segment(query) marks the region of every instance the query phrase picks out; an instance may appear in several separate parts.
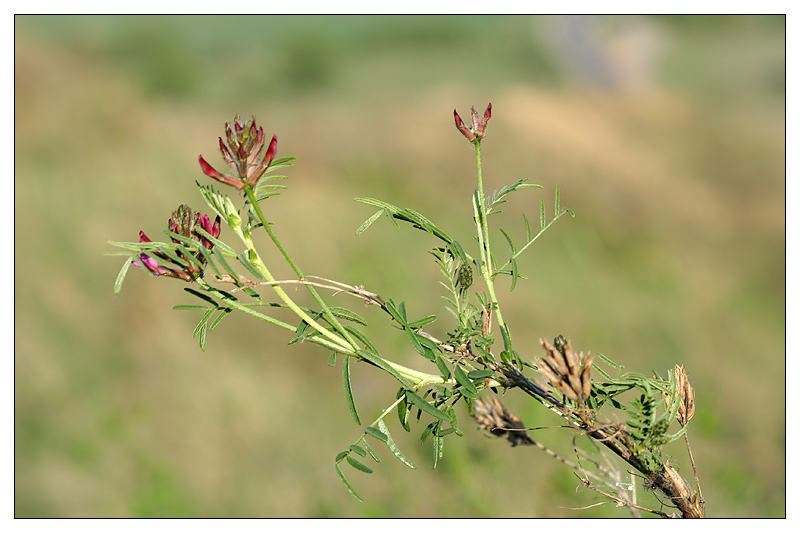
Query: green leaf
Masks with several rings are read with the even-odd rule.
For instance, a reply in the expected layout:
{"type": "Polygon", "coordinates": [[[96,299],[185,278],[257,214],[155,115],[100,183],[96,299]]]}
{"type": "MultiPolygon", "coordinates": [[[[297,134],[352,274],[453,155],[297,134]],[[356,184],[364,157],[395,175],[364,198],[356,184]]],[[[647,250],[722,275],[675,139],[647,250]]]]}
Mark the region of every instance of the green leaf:
{"type": "Polygon", "coordinates": [[[196,304],[179,304],[181,305],[176,305],[171,309],[176,310],[194,310],[207,309],[207,306],[200,305],[196,304]]]}
{"type": "Polygon", "coordinates": [[[456,365],[454,373],[454,376],[458,384],[462,386],[466,391],[477,397],[478,391],[475,385],[469,378],[460,365],[456,365]]]}
{"type": "Polygon", "coordinates": [[[363,448],[354,444],[349,447],[350,451],[351,450],[362,457],[366,457],[367,453],[363,448]]]}
{"type": "Polygon", "coordinates": [[[198,324],[195,328],[192,335],[193,338],[197,336],[199,332],[203,329],[207,322],[215,311],[215,308],[209,308],[204,314],[198,324]]]}
{"type": "Polygon", "coordinates": [[[416,469],[416,467],[404,456],[390,436],[388,428],[381,418],[378,422],[378,426],[382,432],[386,434],[387,438],[386,442],[387,446],[392,453],[402,462],[412,469],[416,469]]]}
{"type": "Polygon", "coordinates": [[[128,258],[123,265],[119,272],[114,285],[114,293],[119,294],[124,279],[132,263],[132,259],[128,258]]]}
{"type": "Polygon", "coordinates": [[[561,210],[560,205],[560,187],[558,183],[556,183],[555,190],[555,200],[554,204],[555,206],[555,210],[554,212],[556,216],[559,215],[561,210]]]}
{"type": "Polygon", "coordinates": [[[407,399],[423,411],[433,416],[442,420],[448,421],[449,417],[447,414],[433,406],[421,397],[412,391],[407,389],[405,392],[407,399]]]}
{"type": "Polygon", "coordinates": [[[465,264],[469,264],[469,259],[467,255],[464,251],[462,247],[458,242],[453,240],[450,244],[450,248],[454,256],[458,258],[465,264]]]}
{"type": "Polygon", "coordinates": [[[395,378],[406,387],[410,387],[411,385],[408,381],[391,366],[386,363],[379,355],[366,350],[357,350],[356,354],[365,360],[384,370],[395,378]]]}
{"type": "Polygon", "coordinates": [[[523,214],[524,221],[526,232],[526,242],[527,242],[531,241],[532,237],[532,232],[529,219],[528,219],[527,215],[523,214]]]}
{"type": "Polygon", "coordinates": [[[328,307],[332,314],[338,318],[341,318],[352,321],[364,326],[368,325],[365,319],[356,313],[348,309],[339,307],[328,307]]]}
{"type": "Polygon", "coordinates": [[[230,308],[225,308],[221,310],[221,311],[217,316],[213,322],[209,325],[209,331],[213,330],[221,321],[224,317],[230,314],[233,310],[230,308]]]}
{"type": "Polygon", "coordinates": [[[376,220],[384,213],[384,209],[378,211],[363,223],[356,231],[355,235],[357,236],[361,234],[376,220]]]}
{"type": "Polygon", "coordinates": [[[406,327],[413,328],[419,328],[423,326],[433,322],[437,319],[437,315],[431,315],[424,318],[408,323],[406,327]]]}
{"type": "Polygon", "coordinates": [[[372,469],[364,464],[348,455],[346,458],[347,461],[350,465],[359,470],[366,473],[373,473],[372,469]]]}
{"type": "Polygon", "coordinates": [[[215,307],[219,307],[218,306],[217,302],[211,297],[194,289],[189,287],[185,287],[184,290],[205,301],[209,303],[215,307]]]}
{"type": "Polygon", "coordinates": [[[434,431],[433,442],[433,468],[435,469],[438,463],[438,461],[443,455],[444,437],[438,435],[434,431]]]}
{"type": "Polygon", "coordinates": [[[385,304],[386,309],[392,317],[396,321],[402,326],[406,326],[406,320],[394,304],[393,300],[389,299],[385,304]]]}
{"type": "Polygon", "coordinates": [[[225,259],[222,249],[219,247],[215,247],[213,251],[220,263],[229,275],[235,280],[239,280],[239,275],[230,267],[228,263],[225,259]]]}
{"type": "Polygon", "coordinates": [[[374,353],[377,353],[378,351],[375,347],[363,333],[357,329],[347,324],[342,324],[342,327],[363,343],[370,350],[374,353]]]}
{"type": "Polygon", "coordinates": [[[419,439],[421,443],[425,444],[424,443],[427,438],[431,433],[433,429],[438,423],[438,421],[436,422],[432,422],[428,424],[421,434],[419,439]]]}
{"type": "Polygon", "coordinates": [[[342,366],[342,376],[346,401],[350,413],[356,424],[360,425],[361,423],[356,408],[352,391],[350,379],[350,356],[345,356],[342,366]]]}
{"type": "Polygon", "coordinates": [[[364,447],[369,454],[372,458],[372,459],[378,463],[382,462],[381,461],[369,444],[365,439],[363,442],[364,447]]]}
{"type": "Polygon", "coordinates": [[[176,254],[173,250],[167,247],[161,246],[159,251],[168,257],[174,262],[182,266],[187,267],[189,266],[189,262],[176,254]]]}
{"type": "Polygon", "coordinates": [[[201,245],[198,249],[205,259],[207,264],[210,265],[217,277],[221,277],[221,273],[214,261],[211,252],[207,249],[201,245]]]}
{"type": "Polygon", "coordinates": [[[420,344],[414,331],[409,328],[405,328],[405,332],[407,337],[414,348],[420,355],[424,355],[425,351],[421,344],[420,344]]]}
{"type": "Polygon", "coordinates": [[[405,327],[408,324],[407,319],[406,305],[404,301],[401,301],[398,306],[397,309],[402,319],[402,323],[405,327]]]}
{"type": "Polygon", "coordinates": [[[545,228],[546,224],[546,215],[545,208],[544,199],[543,196],[540,200],[540,229],[542,230],[545,228]]]}
{"type": "Polygon", "coordinates": [[[503,235],[506,239],[511,249],[512,255],[517,253],[516,252],[516,248],[511,238],[507,232],[501,228],[500,229],[500,230],[503,235]]]}
{"type": "Polygon", "coordinates": [[[264,277],[253,265],[243,254],[238,254],[236,258],[244,267],[258,279],[264,279],[264,277]]]}
{"type": "Polygon", "coordinates": [[[519,277],[518,267],[516,259],[512,258],[510,261],[511,265],[511,278],[512,276],[511,284],[509,292],[512,292],[515,288],[517,281],[519,277]]]}
{"type": "Polygon", "coordinates": [[[372,198],[353,198],[356,201],[381,208],[390,216],[392,220],[396,219],[408,222],[417,228],[427,232],[450,244],[451,240],[447,235],[428,219],[411,209],[403,209],[388,203],[372,198]]]}
{"type": "Polygon", "coordinates": [[[494,375],[494,372],[490,370],[473,370],[466,375],[473,380],[485,379],[486,378],[494,375]]]}
{"type": "Polygon", "coordinates": [[[410,431],[409,421],[409,417],[411,409],[409,407],[406,399],[404,395],[402,395],[403,389],[400,389],[399,394],[401,394],[402,398],[397,406],[397,411],[399,420],[404,430],[408,432],[410,431]]]}
{"type": "Polygon", "coordinates": [[[445,362],[443,358],[439,356],[437,356],[435,361],[438,369],[440,373],[445,380],[449,380],[451,376],[451,373],[445,362]]]}
{"type": "Polygon", "coordinates": [[[365,428],[364,432],[369,435],[383,442],[388,442],[388,436],[380,430],[375,428],[371,426],[365,428]]]}
{"type": "Polygon", "coordinates": [[[334,466],[340,478],[345,486],[348,490],[358,501],[363,503],[363,501],[348,481],[344,475],[344,474],[339,466],[338,461],[334,466]]]}
{"type": "Polygon", "coordinates": [[[210,241],[215,245],[214,250],[219,249],[224,252],[230,255],[236,255],[235,250],[223,242],[206,231],[201,227],[195,225],[195,230],[210,241]]]}

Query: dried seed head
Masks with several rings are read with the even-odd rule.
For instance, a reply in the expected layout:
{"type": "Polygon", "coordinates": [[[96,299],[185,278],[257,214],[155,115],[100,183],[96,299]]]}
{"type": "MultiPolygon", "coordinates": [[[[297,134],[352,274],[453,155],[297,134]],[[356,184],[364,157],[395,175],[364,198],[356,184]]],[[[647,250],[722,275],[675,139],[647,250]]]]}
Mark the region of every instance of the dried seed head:
{"type": "Polygon", "coordinates": [[[695,396],[694,389],[690,384],[683,365],[676,365],[674,369],[674,376],[677,383],[677,392],[681,397],[680,403],[678,409],[677,420],[682,427],[685,427],[695,414],[695,404],[694,400],[695,396]]]}
{"type": "Polygon", "coordinates": [[[539,366],[539,370],[545,378],[549,380],[557,390],[573,401],[583,404],[590,395],[591,391],[591,367],[594,357],[590,354],[584,355],[584,353],[576,354],[567,340],[560,336],[554,340],[554,344],[550,344],[548,341],[540,339],[540,343],[547,353],[542,362],[545,363],[539,366]]]}
{"type": "Polygon", "coordinates": [[[521,420],[515,415],[509,411],[494,397],[476,400],[473,404],[473,410],[472,415],[478,423],[479,428],[499,437],[508,439],[512,446],[534,444],[534,441],[529,437],[521,420]]]}

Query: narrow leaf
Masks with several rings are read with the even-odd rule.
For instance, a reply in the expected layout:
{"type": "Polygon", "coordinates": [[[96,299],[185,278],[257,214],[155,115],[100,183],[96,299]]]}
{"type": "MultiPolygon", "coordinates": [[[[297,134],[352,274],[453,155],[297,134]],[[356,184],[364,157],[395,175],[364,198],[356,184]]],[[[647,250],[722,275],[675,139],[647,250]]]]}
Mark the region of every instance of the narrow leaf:
{"type": "Polygon", "coordinates": [[[239,254],[236,258],[244,267],[258,279],[264,279],[264,277],[243,254],[239,254]]]}
{"type": "Polygon", "coordinates": [[[477,397],[478,391],[474,384],[469,378],[460,365],[456,365],[454,373],[455,378],[459,385],[461,385],[465,390],[477,397]]]}
{"type": "Polygon", "coordinates": [[[554,212],[556,216],[561,213],[560,212],[561,208],[560,207],[560,187],[558,183],[556,183],[555,190],[555,210],[554,212]]]}
{"type": "Polygon", "coordinates": [[[203,329],[207,322],[210,318],[215,310],[215,308],[209,308],[204,314],[198,324],[195,328],[192,335],[193,338],[197,336],[199,332],[203,329]]]}
{"type": "Polygon", "coordinates": [[[361,234],[376,220],[380,217],[384,210],[379,210],[362,224],[356,231],[356,236],[361,234]]]}
{"type": "Polygon", "coordinates": [[[214,252],[216,256],[220,263],[226,271],[234,280],[238,280],[239,278],[238,274],[231,268],[225,258],[221,248],[219,247],[215,247],[214,252]]]}
{"type": "Polygon", "coordinates": [[[484,379],[494,375],[494,372],[490,370],[473,370],[466,375],[473,380],[484,379]]]}
{"type": "Polygon", "coordinates": [[[379,429],[386,434],[387,438],[386,444],[390,451],[402,462],[412,469],[417,469],[404,455],[399,449],[395,443],[392,439],[385,424],[381,418],[378,422],[379,429]]]}
{"type": "Polygon", "coordinates": [[[532,237],[532,232],[529,219],[528,219],[527,215],[523,214],[526,232],[526,242],[527,242],[531,241],[532,237]]]}
{"type": "Polygon", "coordinates": [[[363,503],[362,499],[348,481],[344,475],[344,474],[338,464],[335,464],[335,468],[340,478],[345,486],[348,490],[358,501],[363,503]]]}
{"type": "Polygon", "coordinates": [[[511,285],[509,291],[510,292],[514,290],[519,276],[518,267],[516,259],[510,259],[511,267],[511,274],[512,278],[511,285]]]}
{"type": "Polygon", "coordinates": [[[216,301],[211,297],[194,289],[189,287],[185,287],[184,290],[205,301],[216,307],[218,306],[216,301]]]}
{"type": "Polygon", "coordinates": [[[345,356],[342,365],[342,376],[345,395],[348,408],[356,424],[360,425],[361,423],[356,408],[351,386],[350,377],[350,356],[345,356]]]}
{"type": "Polygon", "coordinates": [[[114,289],[114,294],[119,294],[124,279],[132,263],[132,261],[129,257],[125,262],[120,270],[115,282],[114,289]]]}
{"type": "Polygon", "coordinates": [[[409,323],[406,325],[410,328],[419,328],[423,326],[433,322],[437,319],[437,315],[431,315],[424,318],[409,323]]]}
{"type": "Polygon", "coordinates": [[[546,216],[544,200],[543,196],[540,200],[540,229],[543,230],[546,224],[546,216]]]}
{"type": "Polygon", "coordinates": [[[516,248],[511,238],[507,232],[501,228],[500,229],[501,233],[503,234],[507,241],[511,249],[512,255],[517,253],[516,252],[516,248]]]}
{"type": "Polygon", "coordinates": [[[382,462],[381,461],[369,444],[365,439],[363,442],[364,447],[369,454],[372,458],[372,459],[378,463],[382,462]]]}
{"type": "Polygon", "coordinates": [[[348,455],[346,458],[347,461],[350,465],[359,470],[366,473],[373,473],[372,469],[364,464],[348,455]]]}
{"type": "Polygon", "coordinates": [[[363,448],[354,444],[349,447],[350,451],[351,450],[362,457],[366,457],[367,453],[363,448]]]}
{"type": "Polygon", "coordinates": [[[365,428],[364,432],[369,435],[383,442],[388,442],[388,436],[380,430],[375,428],[371,426],[365,428]]]}
{"type": "Polygon", "coordinates": [[[357,350],[356,354],[365,360],[384,370],[395,378],[406,387],[411,387],[410,383],[396,370],[385,362],[379,355],[366,350],[357,350]]]}
{"type": "Polygon", "coordinates": [[[447,414],[433,406],[417,394],[410,390],[406,390],[405,393],[408,400],[425,412],[433,416],[442,420],[448,421],[449,417],[447,414]]]}
{"type": "Polygon", "coordinates": [[[443,456],[443,451],[444,437],[436,435],[436,432],[434,432],[433,441],[433,468],[435,469],[438,463],[438,460],[443,456]]]}
{"type": "Polygon", "coordinates": [[[215,319],[209,326],[209,331],[213,330],[221,321],[224,317],[228,315],[232,312],[232,308],[224,308],[218,315],[215,319]]]}

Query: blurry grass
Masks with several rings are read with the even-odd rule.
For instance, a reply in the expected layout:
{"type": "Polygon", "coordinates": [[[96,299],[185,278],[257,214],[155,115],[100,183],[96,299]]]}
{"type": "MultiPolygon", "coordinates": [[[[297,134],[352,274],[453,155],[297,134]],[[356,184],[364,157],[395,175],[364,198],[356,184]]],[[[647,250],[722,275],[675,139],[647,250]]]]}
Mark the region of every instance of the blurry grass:
{"type": "MultiPolygon", "coordinates": [[[[427,252],[434,242],[383,221],[358,238],[352,233],[373,211],[350,199],[369,195],[416,209],[449,230],[460,242],[469,242],[474,165],[469,148],[452,126],[452,110],[494,103],[495,111],[483,152],[488,190],[525,176],[541,185],[549,209],[555,183],[561,183],[562,203],[578,213],[549,231],[520,265],[528,277],[505,302],[516,342],[534,356],[537,338],[565,334],[581,350],[600,351],[635,372],[664,371],[684,362],[699,396],[692,440],[710,516],[783,516],[785,512],[785,303],[784,94],[779,90],[784,50],[780,19],[655,20],[666,44],[658,85],[626,96],[576,87],[549,39],[559,19],[518,17],[368,18],[204,17],[16,17],[15,67],[15,516],[623,516],[607,506],[579,512],[563,509],[594,503],[594,494],[577,493],[570,473],[541,454],[484,438],[463,418],[465,438],[447,441],[445,458],[436,471],[430,470],[430,448],[391,426],[395,440],[418,468],[412,471],[381,450],[382,461],[372,476],[349,476],[367,501],[360,505],[343,489],[330,464],[361,433],[346,413],[338,369],[324,365],[328,354],[309,346],[283,346],[289,337],[235,316],[223,321],[202,353],[190,336],[196,317],[170,306],[191,301],[178,283],[131,272],[118,298],[111,291],[120,261],[102,256],[106,239],[134,240],[139,228],[155,236],[179,202],[203,208],[194,186],[199,152],[217,161],[215,138],[235,113],[256,114],[266,131],[279,134],[281,155],[298,156],[286,193],[269,202],[269,217],[306,272],[358,284],[407,304],[412,315],[440,314],[439,334],[450,328],[440,308],[438,274],[427,252]]],[[[395,393],[392,381],[356,364],[353,386],[363,419],[371,419],[395,393]]],[[[371,310],[361,308],[387,357],[418,365],[400,337],[371,310]]],[[[494,222],[521,236],[521,212],[536,213],[539,192],[522,191],[494,222]]],[[[549,414],[508,394],[509,405],[531,426],[555,424],[549,414]]],[[[534,438],[556,445],[564,435],[544,432],[534,438]]]]}

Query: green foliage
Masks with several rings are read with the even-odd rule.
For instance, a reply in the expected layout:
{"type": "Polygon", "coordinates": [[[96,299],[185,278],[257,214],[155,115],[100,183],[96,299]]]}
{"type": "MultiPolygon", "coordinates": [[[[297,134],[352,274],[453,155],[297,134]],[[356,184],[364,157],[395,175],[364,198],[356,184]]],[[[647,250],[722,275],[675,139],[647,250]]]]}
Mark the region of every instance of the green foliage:
{"type": "MultiPolygon", "coordinates": [[[[445,340],[436,339],[422,329],[437,320],[436,314],[412,319],[405,301],[394,302],[364,289],[320,278],[306,279],[267,221],[259,204],[279,194],[286,186],[272,182],[287,177],[271,174],[275,169],[289,166],[293,158],[277,159],[259,183],[241,182],[245,200],[239,209],[229,197],[208,186],[197,185],[204,200],[241,242],[239,249],[199,227],[196,240],[171,231],[165,232],[172,242],[111,243],[126,250],[126,260],[114,284],[117,293],[132,262],[146,263],[149,271],[193,282],[198,286],[184,289],[203,303],[174,306],[177,310],[200,311],[200,319],[192,333],[204,350],[208,333],[233,311],[240,311],[293,333],[287,344],[306,342],[318,344],[330,351],[329,366],[340,361],[345,404],[355,424],[362,426],[351,381],[351,358],[377,368],[394,377],[401,385],[393,402],[365,427],[357,439],[335,457],[334,468],[346,488],[357,500],[361,499],[341,464],[365,475],[375,472],[368,461],[380,462],[374,443],[384,444],[395,458],[410,468],[415,468],[392,438],[385,417],[396,411],[400,427],[409,433],[413,420],[425,424],[418,439],[423,443],[431,439],[433,468],[443,456],[445,439],[452,435],[461,436],[456,406],[461,401],[469,412],[485,388],[517,387],[559,413],[574,427],[605,443],[647,476],[659,472],[665,464],[660,447],[682,435],[685,429],[671,435],[667,431],[676,416],[680,399],[675,379],[664,380],[626,373],[614,378],[602,371],[603,379],[575,393],[575,384],[585,379],[565,338],[556,338],[550,356],[563,358],[567,363],[547,363],[562,374],[569,373],[573,389],[558,388],[571,394],[560,402],[524,375],[536,366],[523,360],[514,346],[511,328],[504,318],[495,285],[497,275],[509,275],[511,292],[522,278],[517,259],[562,216],[574,212],[562,208],[559,187],[555,188],[553,217],[548,221],[543,197],[539,203],[539,231],[534,235],[527,215],[523,215],[525,243],[518,247],[509,231],[498,229],[509,249],[505,255],[496,255],[488,218],[503,212],[497,208],[508,201],[511,194],[523,189],[542,187],[525,183],[524,178],[485,196],[482,183],[480,135],[473,141],[478,167],[478,185],[472,196],[477,252],[469,253],[436,224],[416,211],[371,198],[355,198],[359,202],[379,208],[355,232],[359,236],[384,214],[399,229],[400,221],[437,238],[445,244],[430,251],[444,279],[446,309],[453,320],[452,329],[445,340]],[[439,375],[407,368],[384,357],[362,328],[367,322],[352,310],[327,304],[314,287],[341,291],[377,306],[396,324],[411,348],[429,364],[433,362],[439,375]],[[254,246],[253,231],[260,228],[266,232],[279,253],[299,277],[295,280],[276,280],[254,246]],[[610,435],[607,425],[596,425],[598,413],[605,406],[625,412],[625,429],[610,435]],[[317,307],[300,306],[282,287],[289,284],[306,286],[317,307]],[[278,319],[268,312],[275,309],[290,310],[300,319],[296,326],[278,319]],[[493,351],[493,319],[503,342],[498,358],[493,351]],[[640,394],[625,405],[619,395],[635,389],[640,394]],[[262,290],[272,291],[280,301],[266,302],[262,290]],[[229,293],[211,283],[229,283],[234,287],[229,293]],[[217,275],[213,282],[204,277],[207,269],[217,275]],[[152,259],[165,269],[154,268],[152,259]],[[242,291],[243,300],[233,294],[242,291]]],[[[554,382],[565,377],[556,373],[549,377],[554,382]]],[[[482,122],[484,128],[490,114],[490,105],[482,122]]],[[[604,356],[611,369],[622,370],[604,356]]]]}

